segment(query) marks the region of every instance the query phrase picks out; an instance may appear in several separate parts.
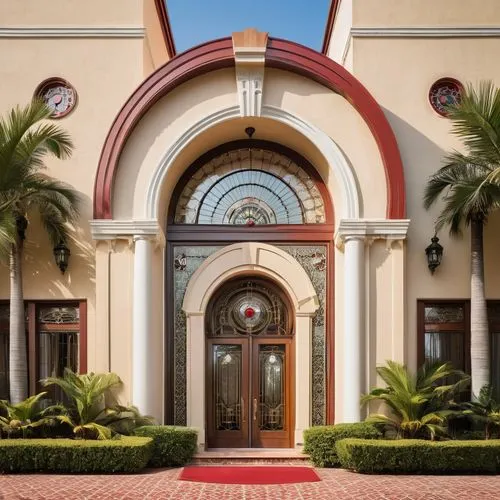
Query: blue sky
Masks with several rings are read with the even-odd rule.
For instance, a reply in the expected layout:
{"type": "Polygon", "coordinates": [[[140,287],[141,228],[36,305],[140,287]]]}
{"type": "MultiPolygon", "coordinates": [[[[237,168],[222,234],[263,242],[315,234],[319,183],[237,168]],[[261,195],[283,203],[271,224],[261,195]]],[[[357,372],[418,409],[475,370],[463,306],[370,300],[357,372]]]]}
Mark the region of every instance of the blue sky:
{"type": "Polygon", "coordinates": [[[311,47],[317,50],[321,49],[322,42],[330,0],[166,0],[177,51],[179,53],[191,47],[212,39],[228,36],[234,31],[240,31],[249,27],[254,27],[261,31],[267,31],[272,36],[289,39],[311,47]]]}

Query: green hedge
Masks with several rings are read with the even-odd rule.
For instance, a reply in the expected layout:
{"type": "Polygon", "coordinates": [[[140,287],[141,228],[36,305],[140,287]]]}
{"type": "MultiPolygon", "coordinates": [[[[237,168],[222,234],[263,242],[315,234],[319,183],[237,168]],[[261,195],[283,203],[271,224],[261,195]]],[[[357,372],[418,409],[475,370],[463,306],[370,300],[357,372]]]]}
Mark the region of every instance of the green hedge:
{"type": "Polygon", "coordinates": [[[381,434],[377,428],[372,424],[362,422],[360,423],[344,423],[331,426],[319,426],[310,428],[304,431],[304,452],[309,454],[314,465],[318,467],[337,467],[340,465],[335,446],[337,441],[346,438],[353,438],[376,439],[380,438],[381,434]]]}
{"type": "Polygon", "coordinates": [[[500,471],[500,440],[476,441],[448,441],[436,442],[421,440],[381,440],[345,439],[337,442],[336,448],[342,467],[365,473],[412,473],[416,474],[495,473],[500,471]]]}
{"type": "Polygon", "coordinates": [[[135,430],[135,435],[149,437],[153,439],[153,454],[148,466],[153,467],[169,467],[182,466],[190,462],[197,449],[197,439],[198,435],[196,430],[187,427],[165,426],[144,426],[135,430]]]}
{"type": "Polygon", "coordinates": [[[152,454],[152,439],[140,437],[122,437],[121,439],[105,440],[44,439],[6,439],[0,440],[0,472],[61,472],[82,473],[135,472],[146,466],[152,454]]]}

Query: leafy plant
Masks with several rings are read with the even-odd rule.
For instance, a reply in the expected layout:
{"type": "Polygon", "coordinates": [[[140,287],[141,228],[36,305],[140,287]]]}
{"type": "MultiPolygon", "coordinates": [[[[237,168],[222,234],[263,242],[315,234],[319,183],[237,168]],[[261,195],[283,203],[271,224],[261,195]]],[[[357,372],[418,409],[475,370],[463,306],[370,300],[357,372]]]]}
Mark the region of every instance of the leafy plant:
{"type": "Polygon", "coordinates": [[[500,430],[500,402],[496,401],[493,396],[493,387],[489,384],[482,387],[478,397],[473,401],[464,403],[461,405],[464,410],[464,414],[470,417],[474,421],[478,422],[484,426],[485,430],[485,439],[490,439],[494,430],[500,430]]]}
{"type": "Polygon", "coordinates": [[[121,406],[117,402],[112,391],[122,384],[120,378],[115,373],[102,373],[76,374],[70,369],[66,367],[63,377],[50,377],[41,381],[44,386],[57,385],[63,390],[70,402],[68,406],[68,414],[59,419],[71,426],[76,437],[83,439],[110,439],[117,433],[130,434],[136,427],[151,424],[154,418],[147,416],[141,416],[137,408],[121,406]]]}
{"type": "Polygon", "coordinates": [[[388,361],[386,366],[377,368],[377,373],[388,386],[383,388],[375,388],[361,399],[362,404],[377,400],[384,402],[391,409],[389,414],[373,414],[368,417],[367,422],[383,424],[391,430],[395,432],[398,438],[430,438],[434,440],[436,436],[446,435],[446,421],[449,416],[458,412],[450,409],[450,405],[455,395],[461,391],[469,382],[469,377],[462,372],[454,369],[450,363],[440,364],[424,364],[415,375],[410,374],[406,366],[393,361],[388,361]],[[458,381],[452,383],[446,382],[453,378],[458,381]]]}
{"type": "Polygon", "coordinates": [[[50,427],[57,423],[60,419],[66,413],[66,409],[60,405],[53,405],[41,410],[39,403],[42,398],[47,394],[43,392],[30,397],[16,404],[12,404],[5,400],[0,400],[0,409],[4,415],[0,416],[0,435],[5,434],[9,437],[27,437],[30,431],[45,426],[50,427]]]}

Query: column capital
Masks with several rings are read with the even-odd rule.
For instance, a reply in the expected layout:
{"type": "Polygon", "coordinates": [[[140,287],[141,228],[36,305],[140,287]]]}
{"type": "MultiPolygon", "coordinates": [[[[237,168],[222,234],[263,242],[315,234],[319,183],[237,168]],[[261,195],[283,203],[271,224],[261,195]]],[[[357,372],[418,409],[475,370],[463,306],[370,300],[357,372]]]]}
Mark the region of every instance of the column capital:
{"type": "Polygon", "coordinates": [[[407,235],[410,219],[342,219],[337,230],[335,237],[336,246],[340,249],[342,249],[346,241],[354,239],[369,241],[377,239],[398,240],[405,240],[407,235]]]}
{"type": "Polygon", "coordinates": [[[153,240],[160,244],[164,244],[165,240],[164,232],[156,219],[132,220],[98,219],[90,220],[91,235],[94,240],[107,240],[126,239],[135,241],[145,239],[153,240]]]}

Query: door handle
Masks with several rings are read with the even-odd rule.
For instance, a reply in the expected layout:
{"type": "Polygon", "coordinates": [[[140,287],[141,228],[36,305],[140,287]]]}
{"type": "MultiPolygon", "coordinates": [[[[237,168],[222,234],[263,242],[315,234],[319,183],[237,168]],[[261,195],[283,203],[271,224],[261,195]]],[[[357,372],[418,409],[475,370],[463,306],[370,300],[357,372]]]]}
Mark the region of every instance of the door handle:
{"type": "Polygon", "coordinates": [[[254,398],[253,401],[253,420],[256,421],[257,419],[257,409],[258,407],[257,398],[254,398]]]}
{"type": "Polygon", "coordinates": [[[244,399],[242,397],[241,399],[241,406],[242,422],[244,423],[246,422],[245,407],[244,399]]]}

